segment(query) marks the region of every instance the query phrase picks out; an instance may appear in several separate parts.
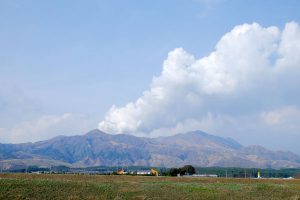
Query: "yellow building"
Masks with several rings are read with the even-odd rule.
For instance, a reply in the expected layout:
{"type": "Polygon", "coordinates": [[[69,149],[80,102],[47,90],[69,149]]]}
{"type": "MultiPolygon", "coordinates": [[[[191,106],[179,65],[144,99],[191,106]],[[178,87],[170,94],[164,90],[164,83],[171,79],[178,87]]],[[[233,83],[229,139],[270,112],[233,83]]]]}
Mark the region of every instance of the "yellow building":
{"type": "Polygon", "coordinates": [[[126,174],[125,173],[123,169],[119,169],[121,170],[117,170],[117,174],[120,175],[126,174]]]}
{"type": "Polygon", "coordinates": [[[152,169],[150,170],[152,175],[158,176],[158,171],[154,169],[152,169]]]}

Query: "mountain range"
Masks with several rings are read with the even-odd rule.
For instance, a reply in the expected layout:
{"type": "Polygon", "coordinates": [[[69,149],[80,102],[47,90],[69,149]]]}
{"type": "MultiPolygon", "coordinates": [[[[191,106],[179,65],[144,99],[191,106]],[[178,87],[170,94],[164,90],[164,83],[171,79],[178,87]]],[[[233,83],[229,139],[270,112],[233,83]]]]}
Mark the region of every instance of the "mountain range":
{"type": "Polygon", "coordinates": [[[291,152],[281,151],[272,151],[260,146],[252,146],[244,147],[233,139],[214,136],[201,131],[196,131],[165,137],[152,138],[138,137],[132,135],[120,134],[107,134],[97,129],[91,131],[84,135],[70,136],[60,136],[47,140],[33,143],[11,144],[0,144],[0,161],[3,169],[10,169],[19,166],[23,166],[34,165],[42,167],[56,166],[61,165],[72,167],[105,166],[144,166],[177,167],[189,164],[196,166],[207,167],[213,166],[226,167],[234,167],[277,168],[295,168],[300,167],[300,156],[291,152]]]}

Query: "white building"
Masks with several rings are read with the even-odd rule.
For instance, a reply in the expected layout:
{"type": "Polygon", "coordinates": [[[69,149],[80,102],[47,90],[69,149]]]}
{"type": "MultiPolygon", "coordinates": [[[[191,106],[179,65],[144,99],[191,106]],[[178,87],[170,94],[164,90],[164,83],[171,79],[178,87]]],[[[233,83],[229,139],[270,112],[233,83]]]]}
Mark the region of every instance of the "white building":
{"type": "Polygon", "coordinates": [[[140,175],[151,175],[151,171],[149,170],[139,170],[135,172],[137,173],[135,174],[140,175]]]}

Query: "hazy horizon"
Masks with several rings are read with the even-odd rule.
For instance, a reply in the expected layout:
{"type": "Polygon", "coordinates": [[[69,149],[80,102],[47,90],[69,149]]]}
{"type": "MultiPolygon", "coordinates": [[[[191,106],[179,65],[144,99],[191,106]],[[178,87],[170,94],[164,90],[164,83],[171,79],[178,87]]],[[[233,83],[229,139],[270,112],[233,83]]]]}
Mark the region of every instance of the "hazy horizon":
{"type": "Polygon", "coordinates": [[[40,141],[60,135],[79,135],[97,128],[108,133],[123,133],[146,137],[166,136],[196,130],[200,130],[216,136],[229,137],[244,145],[260,145],[273,150],[292,151],[300,155],[300,147],[298,143],[300,139],[300,55],[300,2],[295,0],[283,1],[235,1],[223,0],[153,1],[149,2],[93,0],[88,2],[79,1],[35,1],[5,0],[0,3],[0,143],[15,143],[40,141]]]}

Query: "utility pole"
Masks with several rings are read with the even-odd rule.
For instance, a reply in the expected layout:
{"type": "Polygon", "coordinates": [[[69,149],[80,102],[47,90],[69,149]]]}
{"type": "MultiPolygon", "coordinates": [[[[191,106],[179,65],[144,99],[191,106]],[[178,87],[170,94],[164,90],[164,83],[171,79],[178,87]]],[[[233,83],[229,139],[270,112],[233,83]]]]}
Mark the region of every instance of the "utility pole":
{"type": "Polygon", "coordinates": [[[226,171],[226,179],[228,177],[227,172],[227,168],[226,171]]]}
{"type": "Polygon", "coordinates": [[[246,172],[246,168],[244,172],[245,174],[245,179],[247,175],[246,172]]]}

